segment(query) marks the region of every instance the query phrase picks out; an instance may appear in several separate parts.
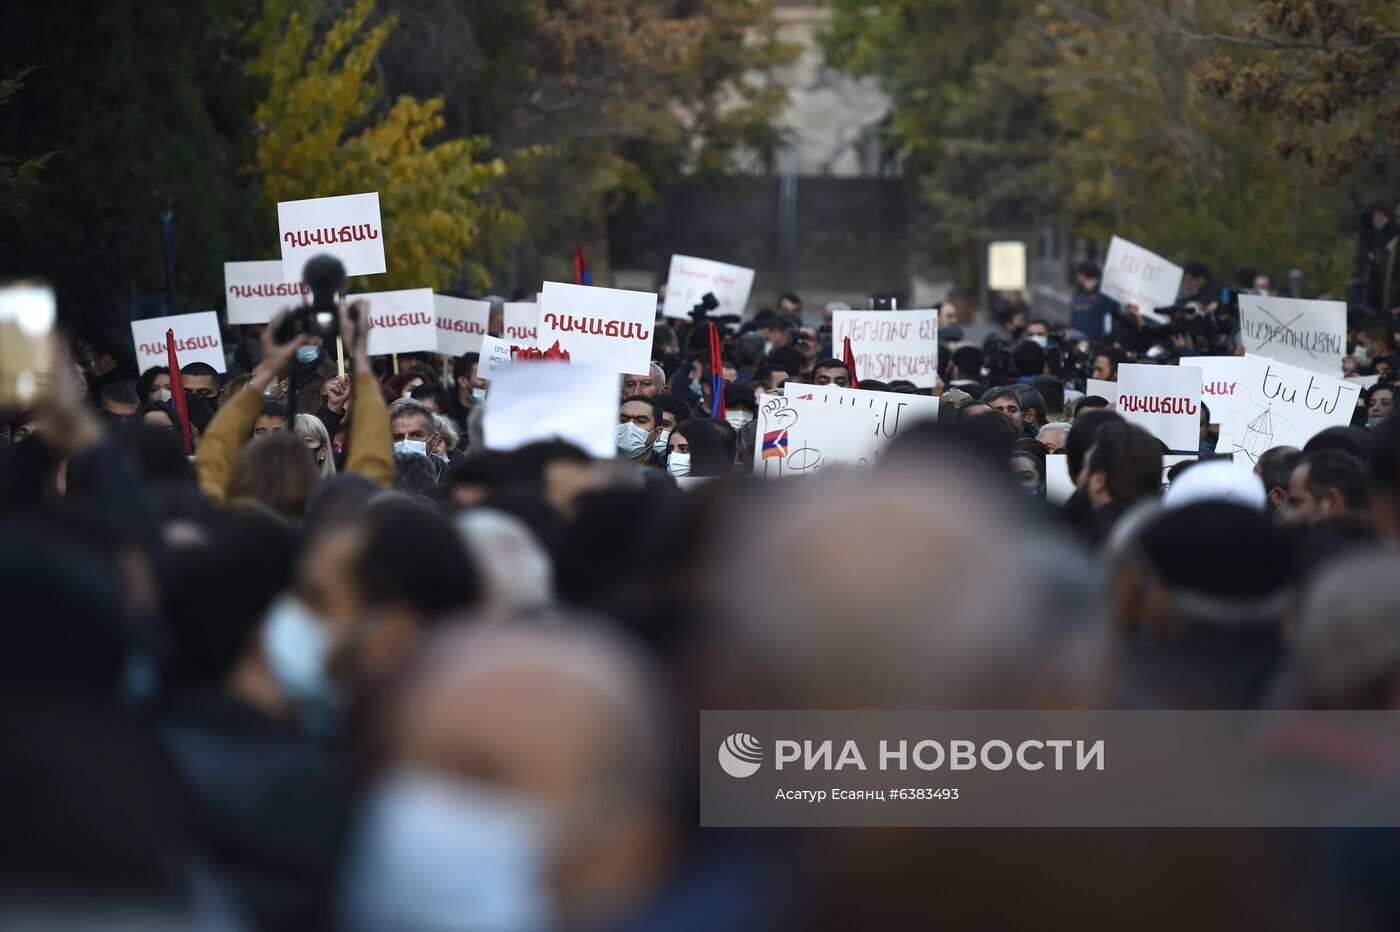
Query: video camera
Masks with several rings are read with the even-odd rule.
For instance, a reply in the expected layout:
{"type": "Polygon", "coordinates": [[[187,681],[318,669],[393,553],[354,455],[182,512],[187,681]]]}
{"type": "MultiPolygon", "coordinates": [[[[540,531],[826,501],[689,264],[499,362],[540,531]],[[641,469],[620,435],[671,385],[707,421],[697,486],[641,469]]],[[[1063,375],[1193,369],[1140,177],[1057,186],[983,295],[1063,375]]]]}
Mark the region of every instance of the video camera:
{"type": "MultiPolygon", "coordinates": [[[[312,292],[311,304],[292,308],[277,322],[274,338],[278,344],[288,343],[300,334],[322,338],[322,342],[331,343],[340,335],[338,310],[343,302],[343,292],[348,278],[341,261],[330,255],[318,255],[308,261],[303,272],[303,284],[312,292]]],[[[358,310],[352,307],[348,310],[354,327],[359,328],[358,310]]]]}

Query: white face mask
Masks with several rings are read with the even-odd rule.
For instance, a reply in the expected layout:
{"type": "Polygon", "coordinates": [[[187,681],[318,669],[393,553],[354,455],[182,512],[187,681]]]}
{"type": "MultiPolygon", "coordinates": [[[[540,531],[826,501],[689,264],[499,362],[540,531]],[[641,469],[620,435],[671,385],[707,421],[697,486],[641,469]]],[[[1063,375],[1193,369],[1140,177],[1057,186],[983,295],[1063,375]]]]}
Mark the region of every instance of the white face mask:
{"type": "Polygon", "coordinates": [[[328,673],[328,663],[333,645],[328,624],[308,608],[301,600],[289,595],[282,595],[269,607],[262,631],[262,647],[275,682],[283,696],[299,705],[310,703],[336,704],[340,691],[328,673]]]}
{"type": "Polygon", "coordinates": [[[473,387],[471,390],[471,398],[475,404],[480,404],[484,402],[486,398],[486,387],[473,387]]]}
{"type": "Polygon", "coordinates": [[[1362,365],[1368,364],[1370,360],[1370,356],[1368,350],[1363,346],[1359,344],[1354,347],[1352,355],[1357,364],[1362,365]]]}
{"type": "Polygon", "coordinates": [[[725,419],[737,432],[753,420],[755,416],[752,412],[744,411],[735,411],[726,413],[725,419]]]}
{"type": "Polygon", "coordinates": [[[395,442],[394,447],[395,453],[398,453],[423,456],[427,456],[427,441],[406,440],[395,442]]]}
{"type": "Polygon", "coordinates": [[[352,932],[408,928],[425,932],[534,932],[552,927],[553,911],[548,885],[550,834],[548,820],[538,807],[520,797],[488,785],[438,774],[423,768],[403,767],[382,779],[369,798],[353,850],[342,919],[352,932]]]}
{"type": "Polygon", "coordinates": [[[150,396],[151,400],[158,403],[164,403],[170,401],[172,397],[172,391],[167,388],[159,388],[151,391],[150,396]]]}
{"type": "Polygon", "coordinates": [[[1042,348],[1048,347],[1048,337],[1040,335],[1031,335],[1029,339],[1042,348]]]}
{"type": "Polygon", "coordinates": [[[303,364],[310,364],[316,362],[320,355],[320,348],[317,346],[305,345],[295,349],[295,358],[298,363],[303,364]]]}
{"type": "Polygon", "coordinates": [[[634,423],[619,424],[616,433],[617,448],[623,455],[629,458],[634,458],[642,454],[647,448],[647,432],[634,423]]]}
{"type": "Polygon", "coordinates": [[[690,475],[691,471],[691,455],[687,453],[672,452],[669,457],[667,464],[667,470],[670,475],[674,477],[685,477],[690,475]]]}
{"type": "Polygon", "coordinates": [[[665,456],[671,431],[664,430],[652,446],[654,453],[665,456]]]}

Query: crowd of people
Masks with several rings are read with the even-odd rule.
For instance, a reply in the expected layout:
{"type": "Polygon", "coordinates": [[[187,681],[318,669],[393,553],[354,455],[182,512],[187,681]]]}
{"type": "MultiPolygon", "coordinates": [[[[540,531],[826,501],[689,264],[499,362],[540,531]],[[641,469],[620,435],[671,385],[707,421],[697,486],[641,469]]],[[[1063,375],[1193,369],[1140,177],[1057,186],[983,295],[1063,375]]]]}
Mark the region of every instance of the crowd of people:
{"type": "MultiPolygon", "coordinates": [[[[831,317],[790,294],[742,321],[657,319],[650,370],[619,377],[615,458],[600,460],[563,441],[488,450],[482,422],[492,397],[475,356],[370,358],[364,334],[342,310],[343,374],[334,347],[303,335],[279,345],[271,325],[228,328],[227,373],[198,362],[181,368],[190,450],[167,368],[137,369],[128,332],[99,324],[67,337],[48,397],[34,410],[8,412],[0,464],[0,571],[6,603],[0,681],[6,700],[0,925],[27,928],[383,930],[999,928],[1061,922],[1082,928],[1163,927],[1389,928],[1400,920],[1390,876],[1400,845],[1394,832],[956,830],[784,832],[697,828],[698,709],[866,708],[1385,709],[1400,705],[1400,424],[1393,416],[1397,307],[1353,309],[1347,372],[1374,377],[1348,425],[1263,454],[1252,467],[1213,453],[1216,427],[1202,410],[1199,458],[1163,473],[1163,444],[1085,388],[1125,364],[1240,352],[1234,292],[1271,289],[1269,277],[1247,269],[1227,288],[1196,263],[1165,325],[1100,293],[1101,269],[1084,263],[1067,323],[1036,318],[1016,295],[994,296],[995,333],[976,343],[951,302],[940,310],[938,386],[861,379],[831,343],[831,317]],[[938,420],[907,427],[871,468],[769,483],[752,478],[759,405],[790,382],[940,396],[938,420]],[[1047,502],[1047,456],[1064,454],[1076,490],[1064,505],[1047,502]],[[722,329],[722,372],[713,373],[707,329],[722,329]]],[[[1397,787],[1397,765],[1346,735],[1309,749],[1318,763],[1397,787]]],[[[1186,791],[1168,774],[1146,793],[1186,791]]]]}

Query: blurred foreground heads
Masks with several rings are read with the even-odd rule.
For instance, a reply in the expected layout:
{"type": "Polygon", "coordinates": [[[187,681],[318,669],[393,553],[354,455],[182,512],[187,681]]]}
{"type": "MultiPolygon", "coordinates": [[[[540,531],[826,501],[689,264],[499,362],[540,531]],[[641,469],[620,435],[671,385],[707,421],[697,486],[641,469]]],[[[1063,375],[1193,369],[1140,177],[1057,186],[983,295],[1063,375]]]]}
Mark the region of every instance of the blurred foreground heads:
{"type": "Polygon", "coordinates": [[[382,727],[389,740],[388,756],[368,800],[346,886],[346,928],[360,932],[409,929],[507,932],[601,925],[632,910],[652,892],[666,869],[669,840],[664,804],[665,766],[661,701],[646,666],[627,647],[602,632],[579,626],[570,628],[480,628],[451,635],[433,644],[386,712],[382,727]]]}

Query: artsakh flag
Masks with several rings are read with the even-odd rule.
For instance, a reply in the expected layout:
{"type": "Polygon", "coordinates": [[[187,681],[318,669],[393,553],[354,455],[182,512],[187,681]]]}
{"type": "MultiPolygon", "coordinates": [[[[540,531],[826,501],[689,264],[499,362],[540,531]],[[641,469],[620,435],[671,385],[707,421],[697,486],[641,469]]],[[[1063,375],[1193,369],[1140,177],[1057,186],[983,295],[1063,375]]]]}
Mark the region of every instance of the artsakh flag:
{"type": "Polygon", "coordinates": [[[576,285],[592,286],[591,274],[589,270],[585,254],[582,248],[581,244],[576,244],[575,264],[576,278],[576,285]]]}
{"type": "Polygon", "coordinates": [[[765,459],[775,457],[785,457],[787,453],[788,441],[788,429],[781,429],[765,433],[762,448],[761,458],[765,459]]]}

